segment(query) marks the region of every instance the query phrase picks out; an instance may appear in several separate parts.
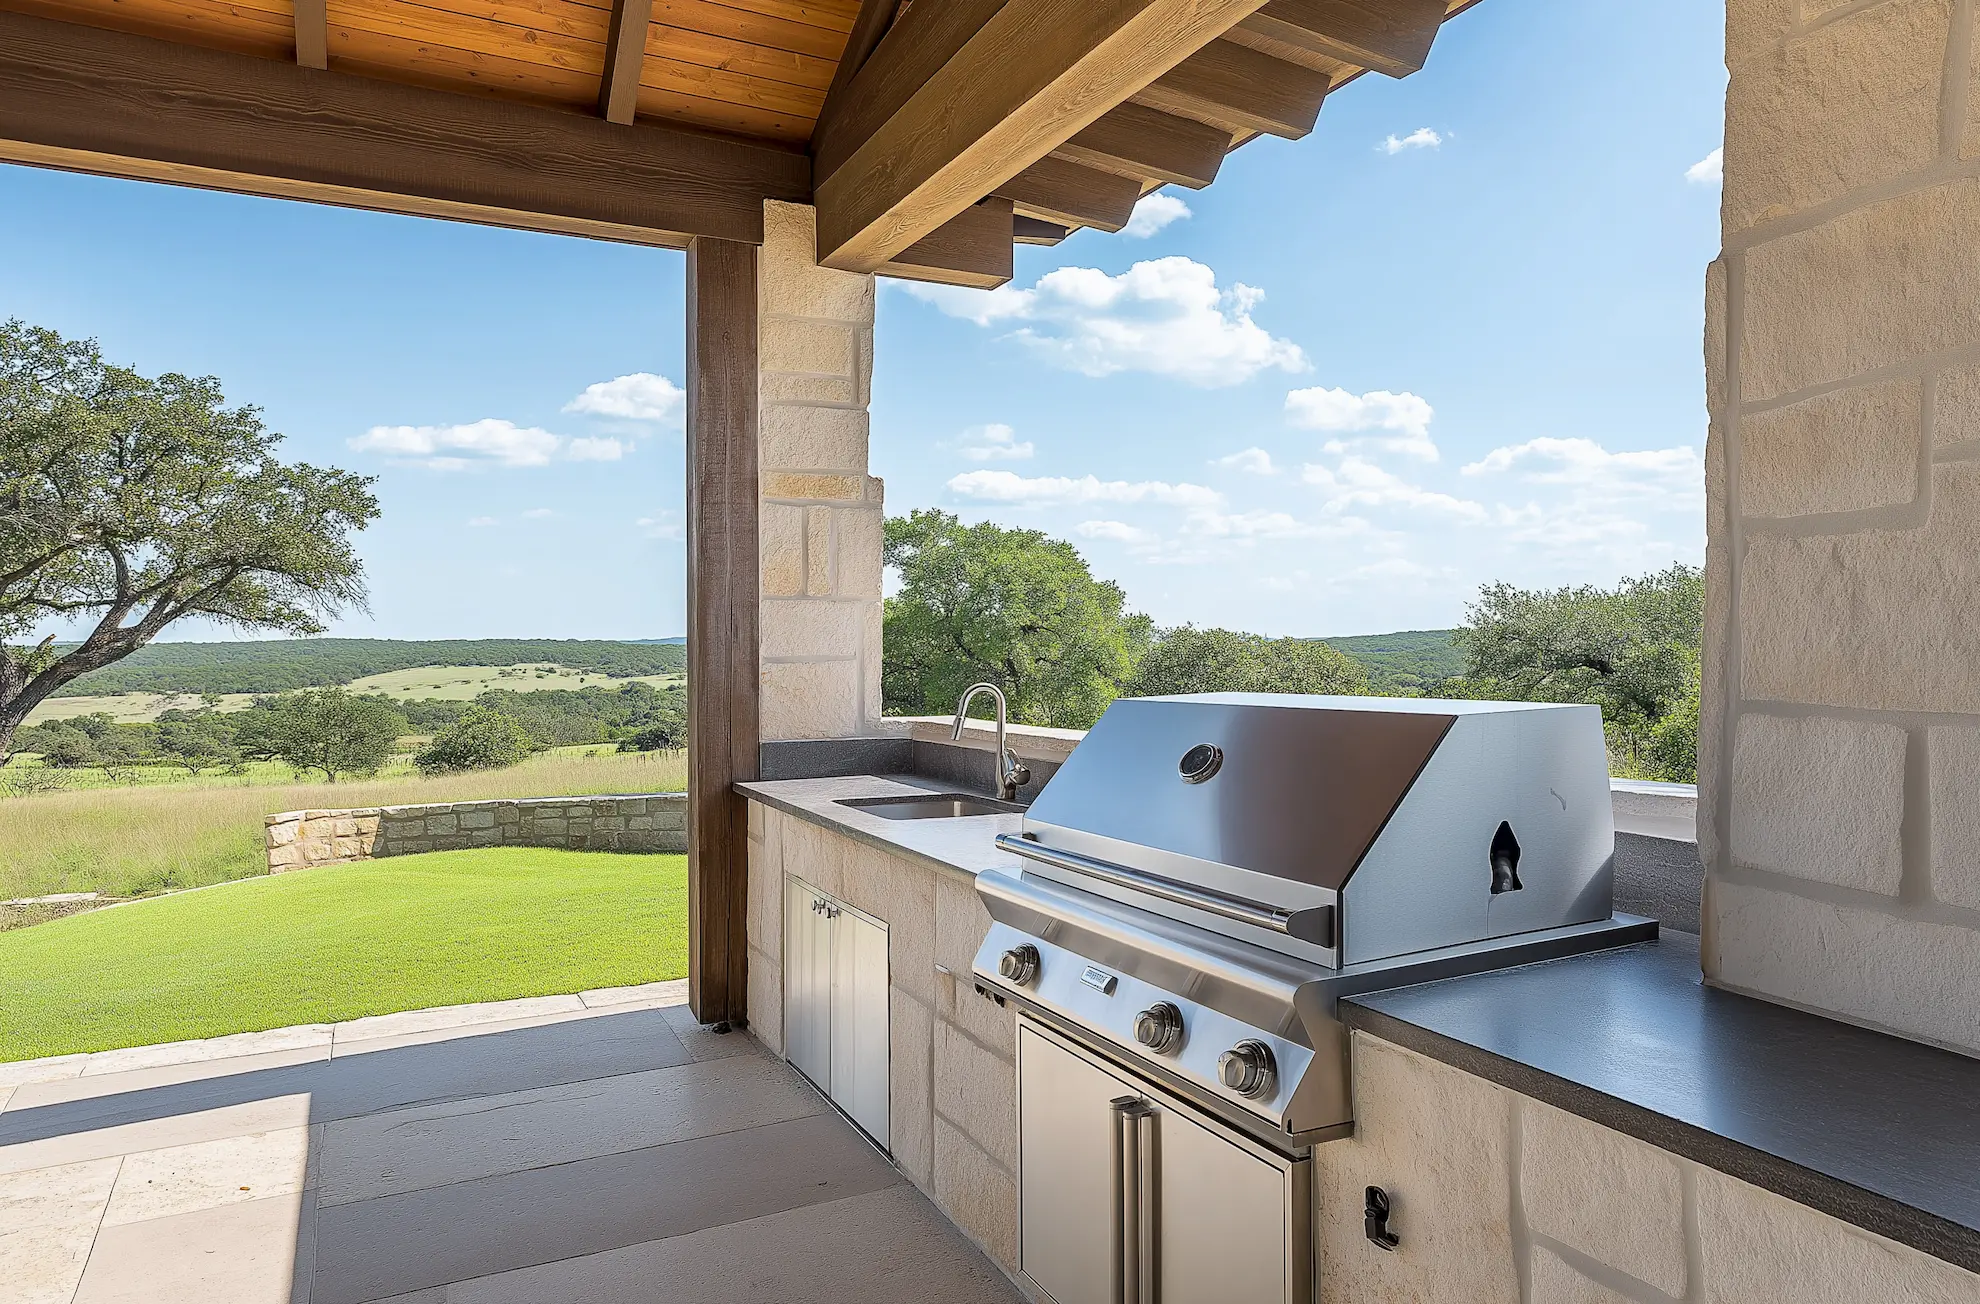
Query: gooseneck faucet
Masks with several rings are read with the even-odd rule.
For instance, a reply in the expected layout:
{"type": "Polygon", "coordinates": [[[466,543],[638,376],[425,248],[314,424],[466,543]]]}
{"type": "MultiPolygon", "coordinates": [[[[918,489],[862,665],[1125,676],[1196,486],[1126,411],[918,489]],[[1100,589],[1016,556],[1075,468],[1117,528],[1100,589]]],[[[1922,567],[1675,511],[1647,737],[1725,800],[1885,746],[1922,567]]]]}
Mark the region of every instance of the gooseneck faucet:
{"type": "Polygon", "coordinates": [[[966,689],[959,700],[952,731],[952,740],[961,741],[972,700],[979,694],[988,692],[994,700],[996,711],[996,748],[1001,796],[1008,801],[1015,800],[1019,788],[1030,781],[1030,772],[1007,746],[1007,705],[1005,696],[999,687],[989,682],[980,682],[966,689]]]}

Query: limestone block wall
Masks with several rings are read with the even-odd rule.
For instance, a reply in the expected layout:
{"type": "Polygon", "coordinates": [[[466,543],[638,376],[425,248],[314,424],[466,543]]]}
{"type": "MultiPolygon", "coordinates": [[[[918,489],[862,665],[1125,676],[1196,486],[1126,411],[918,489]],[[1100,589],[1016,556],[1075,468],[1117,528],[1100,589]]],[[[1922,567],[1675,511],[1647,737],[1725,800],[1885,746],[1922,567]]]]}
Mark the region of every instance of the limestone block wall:
{"type": "Polygon", "coordinates": [[[781,1055],[783,879],[787,872],[888,923],[890,987],[890,1141],[895,1160],[910,1179],[997,1263],[1015,1272],[1017,1261],[1015,1014],[976,994],[970,976],[974,954],[991,923],[968,876],[896,857],[751,802],[749,827],[748,1004],[751,1032],[781,1055]]]}
{"type": "Polygon", "coordinates": [[[401,855],[489,846],[514,846],[630,852],[685,852],[685,793],[480,801],[337,810],[309,810],[278,813],[266,817],[265,842],[269,871],[273,873],[401,855]]]}
{"type": "Polygon", "coordinates": [[[880,715],[880,669],[883,484],[867,474],[875,277],[820,268],[815,259],[814,211],[810,206],[768,202],[760,264],[761,738],[768,740],[844,737],[873,732],[880,715]]]}
{"type": "Polygon", "coordinates": [[[1706,354],[1709,408],[1706,690],[1700,741],[1700,847],[1708,868],[1702,955],[1711,982],[1980,1054],[1980,601],[1980,125],[1973,0],[1729,0],[1723,256],[1708,273],[1706,354]]]}

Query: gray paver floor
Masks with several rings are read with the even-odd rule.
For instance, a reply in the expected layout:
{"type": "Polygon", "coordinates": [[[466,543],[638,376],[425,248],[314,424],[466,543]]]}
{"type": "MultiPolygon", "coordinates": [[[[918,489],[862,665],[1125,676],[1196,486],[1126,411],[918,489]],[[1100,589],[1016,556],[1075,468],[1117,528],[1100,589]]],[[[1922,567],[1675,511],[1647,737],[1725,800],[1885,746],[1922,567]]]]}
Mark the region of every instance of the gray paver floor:
{"type": "Polygon", "coordinates": [[[678,985],[465,1007],[0,1067],[0,1301],[13,1304],[695,1304],[708,1301],[1006,1304],[1021,1296],[908,1181],[786,1066],[741,1032],[717,1037],[694,1024],[678,985]]]}

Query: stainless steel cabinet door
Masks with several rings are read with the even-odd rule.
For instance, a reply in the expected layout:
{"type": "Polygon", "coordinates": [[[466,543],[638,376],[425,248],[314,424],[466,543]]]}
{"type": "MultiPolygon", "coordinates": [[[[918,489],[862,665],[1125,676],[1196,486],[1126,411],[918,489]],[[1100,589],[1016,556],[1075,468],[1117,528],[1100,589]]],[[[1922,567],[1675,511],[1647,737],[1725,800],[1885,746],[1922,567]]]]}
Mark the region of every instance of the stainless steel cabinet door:
{"type": "Polygon", "coordinates": [[[829,1093],[830,1053],[831,922],[818,907],[823,896],[795,877],[785,878],[783,957],[784,1004],[783,1023],[786,1057],[801,1072],[829,1093]]]}
{"type": "Polygon", "coordinates": [[[1288,1213],[1304,1206],[1292,1198],[1293,1171],[1205,1128],[1176,1109],[1157,1104],[1159,1193],[1156,1236],[1160,1304],[1289,1304],[1289,1273],[1298,1270],[1288,1240],[1292,1230],[1288,1213]]]}
{"type": "Polygon", "coordinates": [[[1130,1084],[1056,1044],[1020,1020],[1018,1044],[1020,1207],[1020,1267],[1057,1304],[1114,1304],[1112,1272],[1116,1254],[1115,1205],[1118,1195],[1112,1099],[1138,1093],[1130,1084]]]}
{"type": "Polygon", "coordinates": [[[890,1051],[889,1044],[888,935],[885,927],[844,907],[834,906],[829,920],[831,931],[830,1019],[830,1096],[846,1113],[884,1147],[888,1144],[890,1051]]]}

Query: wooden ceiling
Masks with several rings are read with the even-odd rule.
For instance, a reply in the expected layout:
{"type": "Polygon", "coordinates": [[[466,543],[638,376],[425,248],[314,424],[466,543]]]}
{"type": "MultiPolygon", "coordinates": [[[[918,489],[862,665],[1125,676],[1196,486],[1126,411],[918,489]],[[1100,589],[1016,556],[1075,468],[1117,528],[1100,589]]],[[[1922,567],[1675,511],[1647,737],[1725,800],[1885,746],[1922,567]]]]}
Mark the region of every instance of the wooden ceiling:
{"type": "MultiPolygon", "coordinates": [[[[507,133],[529,132],[533,145],[609,193],[609,175],[713,158],[725,205],[744,209],[752,183],[763,197],[813,198],[821,205],[821,256],[832,265],[985,286],[1009,277],[1010,242],[1054,243],[1079,227],[1120,230],[1140,196],[1161,185],[1208,186],[1227,152],[1262,134],[1294,139],[1311,132],[1326,95],[1369,70],[1400,77],[1421,68],[1440,23],[1476,0],[864,0],[410,0],[0,0],[0,11],[62,23],[0,27],[0,158],[167,178],[256,190],[668,243],[696,233],[749,238],[748,221],[655,230],[637,194],[571,195],[539,205],[520,183],[435,182],[416,203],[370,204],[377,169],[363,158],[323,160],[323,132],[360,129],[316,120],[311,108],[327,98],[358,119],[368,116],[351,84],[394,84],[503,102],[483,109],[507,133]],[[67,110],[83,117],[147,58],[173,113],[192,114],[210,136],[216,116],[274,116],[293,137],[253,143],[245,160],[181,137],[145,144],[141,105],[107,105],[105,141],[29,97],[58,78],[95,87],[67,110]],[[82,32],[120,32],[171,44],[171,55],[82,32]],[[247,68],[239,56],[287,66],[288,74],[247,68]],[[531,109],[588,120],[557,125],[531,109]],[[270,158],[285,149],[304,157],[279,167],[270,158]],[[30,47],[59,66],[35,66],[30,47]]],[[[378,89],[379,113],[361,132],[374,147],[391,114],[458,120],[472,136],[474,114],[378,89]]],[[[425,160],[461,147],[430,138],[409,143],[425,160]]]]}

